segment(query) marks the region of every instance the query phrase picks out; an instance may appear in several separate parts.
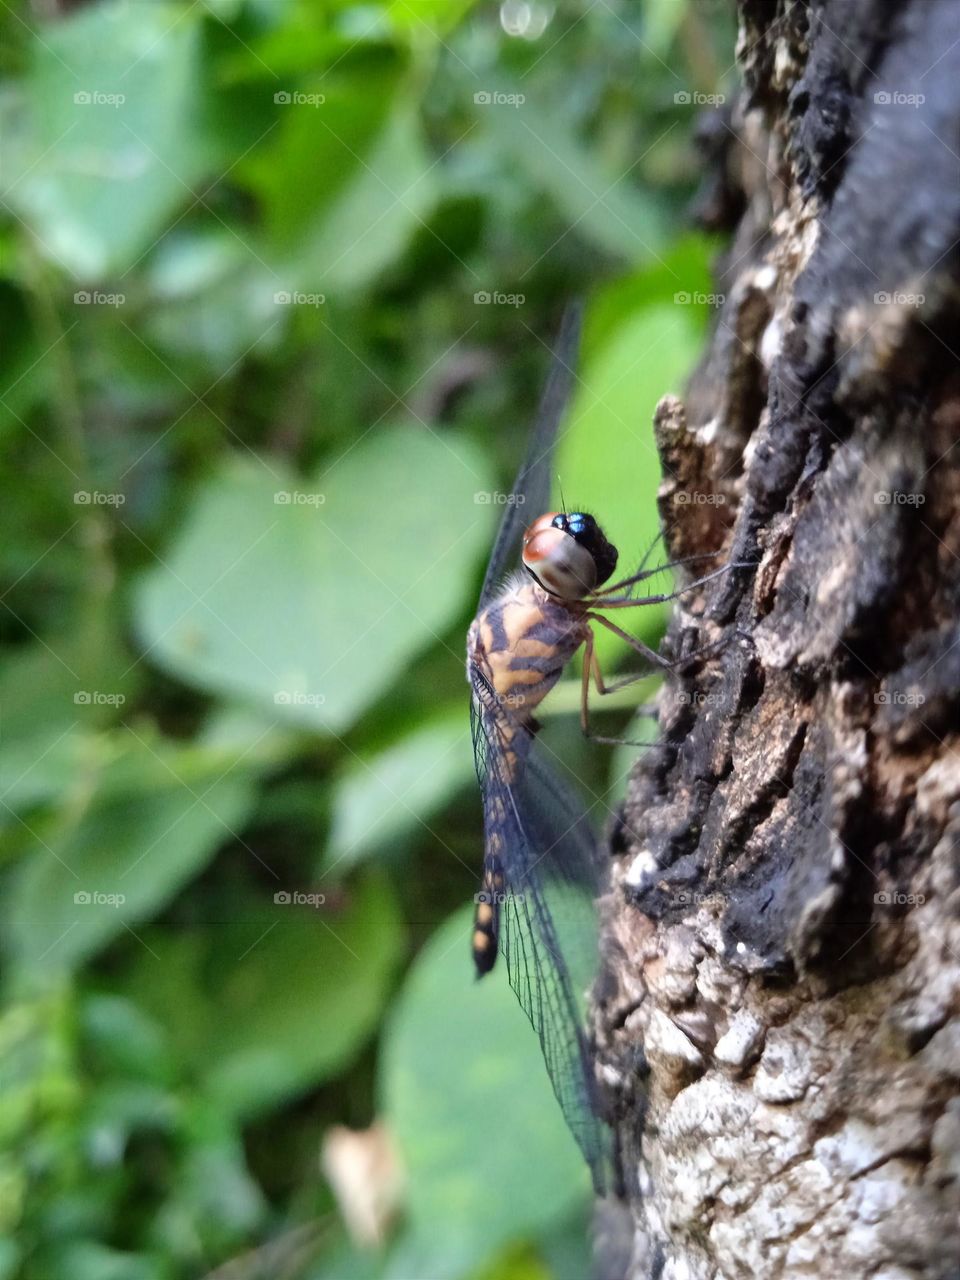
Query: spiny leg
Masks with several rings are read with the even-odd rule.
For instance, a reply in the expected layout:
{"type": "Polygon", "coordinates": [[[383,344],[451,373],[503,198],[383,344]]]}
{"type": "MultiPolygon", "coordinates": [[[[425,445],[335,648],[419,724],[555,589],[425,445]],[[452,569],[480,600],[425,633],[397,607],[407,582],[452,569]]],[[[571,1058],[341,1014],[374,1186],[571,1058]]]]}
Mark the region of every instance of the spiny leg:
{"type": "Polygon", "coordinates": [[[721,552],[699,553],[667,562],[649,569],[645,567],[655,548],[672,531],[672,527],[658,531],[642,556],[636,571],[628,577],[606,586],[597,594],[611,594],[652,576],[686,564],[694,563],[698,561],[715,559],[721,552]]]}
{"type": "Polygon", "coordinates": [[[609,599],[596,592],[588,601],[599,608],[623,608],[662,603],[676,599],[689,592],[708,583],[734,567],[741,567],[734,565],[726,565],[672,592],[643,597],[617,597],[609,599]]]}
{"type": "MultiPolygon", "coordinates": [[[[623,676],[608,684],[604,679],[595,645],[591,644],[594,683],[597,693],[602,696],[613,694],[630,685],[651,677],[655,673],[648,671],[634,672],[623,676]]],[[[641,715],[657,715],[658,709],[655,703],[638,704],[634,713],[641,715]]]]}
{"type": "Polygon", "coordinates": [[[593,738],[589,727],[589,687],[591,671],[594,661],[594,636],[591,628],[587,627],[581,677],[581,701],[580,714],[581,730],[586,738],[593,738]]]}
{"type": "MultiPolygon", "coordinates": [[[[594,684],[598,694],[602,696],[615,694],[628,687],[640,681],[651,678],[654,674],[649,671],[644,671],[629,673],[615,680],[611,683],[604,681],[596,651],[594,651],[594,684]]],[[[632,710],[633,715],[643,718],[656,719],[659,714],[659,705],[655,702],[644,702],[636,705],[632,710]]],[[[649,745],[631,743],[628,745],[649,745]]]]}
{"type": "Polygon", "coordinates": [[[640,641],[599,613],[588,612],[583,616],[588,620],[598,622],[623,640],[656,669],[665,671],[672,670],[676,664],[665,658],[654,650],[640,641]]]}
{"type": "MultiPolygon", "coordinates": [[[[639,654],[658,669],[671,672],[697,659],[708,656],[724,647],[730,640],[731,636],[722,636],[717,640],[690,651],[674,659],[668,659],[653,650],[612,622],[598,613],[588,612],[583,616],[589,620],[597,621],[622,639],[639,654]]],[[[733,634],[750,639],[747,634],[738,631],[733,634]]]]}
{"type": "MultiPolygon", "coordinates": [[[[592,630],[588,626],[583,661],[581,688],[581,728],[584,735],[588,740],[607,745],[625,745],[641,747],[648,747],[652,744],[597,735],[592,732],[589,725],[589,691],[590,677],[592,672],[598,694],[605,695],[648,674],[632,676],[611,686],[605,684],[595,648],[595,642],[592,630]]],[[[657,707],[647,704],[636,709],[638,714],[656,714],[657,707]]]]}
{"type": "Polygon", "coordinates": [[[647,560],[645,556],[638,571],[628,577],[606,586],[593,594],[600,596],[608,595],[621,590],[661,573],[685,565],[705,560],[715,559],[719,553],[702,553],[667,562],[650,569],[643,569],[642,565],[647,560]]]}

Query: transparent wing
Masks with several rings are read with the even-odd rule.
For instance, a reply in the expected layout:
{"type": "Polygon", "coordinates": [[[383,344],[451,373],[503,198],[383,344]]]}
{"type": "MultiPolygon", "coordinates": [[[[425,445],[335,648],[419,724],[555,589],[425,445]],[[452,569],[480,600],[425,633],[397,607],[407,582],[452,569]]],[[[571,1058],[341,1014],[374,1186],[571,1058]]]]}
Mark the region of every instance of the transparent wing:
{"type": "Polygon", "coordinates": [[[550,475],[555,437],[572,389],[580,337],[582,306],[579,302],[569,304],[565,311],[554,350],[554,360],[541,398],[526,457],[514,483],[494,545],[481,592],[478,611],[488,603],[508,568],[519,562],[520,543],[524,528],[538,516],[550,508],[550,475]]]}
{"type": "Polygon", "coordinates": [[[602,1194],[609,1182],[611,1133],[601,1120],[592,1055],[585,1031],[586,993],[595,976],[597,964],[596,898],[601,887],[596,842],[584,812],[537,753],[530,731],[513,731],[509,745],[504,739],[503,723],[479,696],[474,703],[473,725],[488,831],[494,823],[502,835],[500,859],[504,882],[497,942],[514,991],[538,1035],[551,1083],[567,1122],[590,1167],[596,1191],[602,1194]],[[508,747],[523,758],[508,781],[505,764],[508,747]]]}

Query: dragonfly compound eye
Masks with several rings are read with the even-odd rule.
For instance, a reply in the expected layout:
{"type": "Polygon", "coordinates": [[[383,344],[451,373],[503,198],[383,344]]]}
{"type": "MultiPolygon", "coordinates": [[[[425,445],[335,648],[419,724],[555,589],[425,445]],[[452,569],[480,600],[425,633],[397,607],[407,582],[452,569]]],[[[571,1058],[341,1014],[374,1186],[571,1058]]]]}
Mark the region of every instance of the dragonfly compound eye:
{"type": "Polygon", "coordinates": [[[594,586],[602,585],[614,572],[618,558],[618,550],[606,538],[594,517],[587,513],[578,512],[555,517],[554,524],[558,519],[565,522],[566,531],[573,536],[576,541],[590,553],[596,566],[597,576],[594,586]]]}
{"type": "Polygon", "coordinates": [[[592,517],[583,515],[569,516],[562,513],[547,513],[536,520],[526,531],[523,542],[523,562],[526,568],[547,591],[564,599],[577,599],[586,595],[609,576],[616,564],[616,551],[606,541],[592,517]]]}
{"type": "Polygon", "coordinates": [[[594,517],[586,513],[547,513],[536,520],[525,532],[523,546],[523,564],[550,593],[569,599],[580,598],[607,580],[616,568],[618,551],[605,537],[594,517]]]}

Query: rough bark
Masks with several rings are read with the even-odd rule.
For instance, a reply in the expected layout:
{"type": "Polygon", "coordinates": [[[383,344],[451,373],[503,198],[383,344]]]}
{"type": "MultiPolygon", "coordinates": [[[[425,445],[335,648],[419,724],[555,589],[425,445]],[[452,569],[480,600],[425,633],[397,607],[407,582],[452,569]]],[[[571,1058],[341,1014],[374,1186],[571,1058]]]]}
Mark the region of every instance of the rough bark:
{"type": "Polygon", "coordinates": [[[692,659],[661,694],[659,746],[638,764],[613,841],[613,887],[604,911],[607,969],[595,1010],[601,1070],[615,1119],[634,1234],[629,1277],[719,1277],[940,1278],[960,1276],[960,396],[958,253],[960,221],[960,6],[953,0],[742,0],[739,56],[744,86],[737,103],[703,130],[709,170],[699,210],[714,221],[738,219],[716,275],[725,301],[685,405],[666,397],[654,423],[665,472],[659,501],[673,556],[717,550],[757,567],[730,571],[675,611],[665,646],[676,655],[718,641],[708,657],[692,659]]]}

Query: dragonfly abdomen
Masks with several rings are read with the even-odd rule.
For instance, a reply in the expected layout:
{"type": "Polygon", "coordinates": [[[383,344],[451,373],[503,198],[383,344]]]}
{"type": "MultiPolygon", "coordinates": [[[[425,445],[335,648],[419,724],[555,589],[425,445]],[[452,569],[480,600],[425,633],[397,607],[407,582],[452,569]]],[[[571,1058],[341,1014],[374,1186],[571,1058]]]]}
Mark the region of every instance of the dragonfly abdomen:
{"type": "Polygon", "coordinates": [[[490,972],[496,961],[505,879],[503,865],[518,837],[506,809],[511,786],[515,786],[536,727],[533,716],[541,701],[557,682],[568,661],[583,642],[587,628],[575,607],[554,600],[537,584],[517,578],[476,618],[468,636],[468,669],[472,683],[489,720],[496,724],[497,760],[490,765],[485,792],[485,858],[481,892],[476,895],[472,949],[478,977],[490,972]]]}
{"type": "Polygon", "coordinates": [[[496,961],[500,906],[504,883],[499,853],[492,851],[492,846],[500,847],[491,832],[485,859],[481,891],[476,896],[472,949],[477,976],[481,977],[492,970],[496,961]]]}
{"type": "MultiPolygon", "coordinates": [[[[505,790],[498,790],[490,795],[485,810],[485,847],[481,891],[476,895],[472,944],[473,956],[478,979],[491,971],[497,959],[501,907],[504,901],[505,878],[503,871],[502,856],[505,851],[505,842],[509,837],[507,829],[508,820],[504,802],[505,790]]],[[[504,752],[504,763],[508,764],[511,780],[515,779],[520,763],[513,752],[504,752]]]]}

